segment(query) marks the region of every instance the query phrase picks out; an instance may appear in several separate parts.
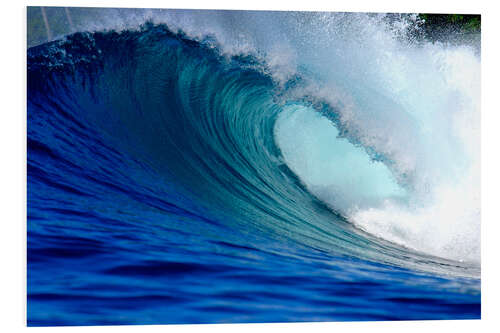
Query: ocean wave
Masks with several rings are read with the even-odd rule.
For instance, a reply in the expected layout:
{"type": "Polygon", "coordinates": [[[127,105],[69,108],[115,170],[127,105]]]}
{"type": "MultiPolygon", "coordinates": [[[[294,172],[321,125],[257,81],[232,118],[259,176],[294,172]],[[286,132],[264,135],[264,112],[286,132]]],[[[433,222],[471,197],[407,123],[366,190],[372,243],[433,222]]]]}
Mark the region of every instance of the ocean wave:
{"type": "MultiPolygon", "coordinates": [[[[417,43],[387,28],[379,16],[358,15],[355,21],[348,14],[282,13],[282,22],[266,26],[272,37],[262,34],[258,24],[248,25],[227,20],[236,30],[205,20],[205,14],[190,16],[181,10],[168,17],[168,26],[151,15],[139,28],[78,33],[28,49],[28,248],[37,248],[36,238],[49,234],[60,222],[70,237],[73,231],[92,234],[96,243],[83,248],[97,248],[97,252],[73,251],[57,254],[77,258],[105,253],[109,241],[123,252],[144,236],[158,247],[164,242],[176,245],[184,254],[203,255],[207,243],[254,249],[290,258],[305,257],[309,248],[333,256],[457,278],[478,278],[480,273],[479,130],[479,58],[472,47],[417,43]]],[[[155,272],[218,271],[217,265],[205,268],[201,263],[128,267],[122,261],[111,267],[102,264],[107,274],[154,276],[155,272]]],[[[250,13],[248,18],[236,12],[234,18],[268,21],[270,13],[250,13]]]]}

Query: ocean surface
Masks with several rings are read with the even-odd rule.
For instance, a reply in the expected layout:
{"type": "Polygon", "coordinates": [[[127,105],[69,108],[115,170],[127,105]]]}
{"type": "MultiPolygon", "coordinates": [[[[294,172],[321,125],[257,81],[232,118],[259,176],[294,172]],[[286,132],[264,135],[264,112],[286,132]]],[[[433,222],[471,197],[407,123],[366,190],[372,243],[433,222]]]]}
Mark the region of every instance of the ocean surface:
{"type": "Polygon", "coordinates": [[[166,10],[101,10],[99,19],[76,25],[78,8],[71,9],[76,21],[73,30],[27,49],[27,326],[336,321],[470,319],[481,318],[480,259],[480,51],[474,40],[458,43],[430,42],[418,37],[418,19],[413,15],[334,13],[166,10]]]}

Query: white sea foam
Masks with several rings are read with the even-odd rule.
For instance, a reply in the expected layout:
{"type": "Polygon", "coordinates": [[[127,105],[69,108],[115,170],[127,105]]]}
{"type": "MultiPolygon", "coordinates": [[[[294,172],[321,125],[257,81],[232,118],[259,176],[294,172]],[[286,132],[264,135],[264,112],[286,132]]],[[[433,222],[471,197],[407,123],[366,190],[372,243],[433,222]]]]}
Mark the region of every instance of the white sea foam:
{"type": "Polygon", "coordinates": [[[355,147],[339,156],[338,143],[333,130],[329,136],[324,135],[326,120],[315,120],[318,116],[304,110],[295,111],[296,115],[283,116],[278,119],[276,135],[286,162],[312,192],[361,228],[380,237],[421,251],[448,258],[478,263],[480,258],[480,59],[473,47],[426,43],[417,45],[401,39],[382,24],[369,17],[360,21],[367,25],[361,28],[352,23],[352,29],[337,35],[334,26],[328,35],[333,37],[328,41],[322,40],[315,54],[306,54],[298,59],[307,60],[304,65],[321,78],[322,86],[304,89],[304,95],[315,95],[329,102],[339,113],[339,126],[346,130],[351,141],[372,148],[390,161],[386,165],[405,192],[403,196],[393,189],[392,179],[380,170],[380,162],[351,162],[355,147]],[[318,123],[311,127],[311,122],[318,123]],[[378,200],[369,197],[374,195],[378,200]]]}

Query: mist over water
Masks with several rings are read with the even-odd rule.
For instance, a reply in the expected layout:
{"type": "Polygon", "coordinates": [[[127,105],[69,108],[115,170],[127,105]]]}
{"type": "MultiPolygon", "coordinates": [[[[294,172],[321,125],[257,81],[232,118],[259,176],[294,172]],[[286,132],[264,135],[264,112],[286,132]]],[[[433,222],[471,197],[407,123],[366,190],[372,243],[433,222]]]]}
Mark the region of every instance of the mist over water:
{"type": "Polygon", "coordinates": [[[402,38],[409,27],[405,25],[395,31],[382,22],[363,15],[346,27],[340,19],[324,18],[333,25],[332,31],[317,31],[306,41],[314,45],[305,49],[322,50],[314,55],[301,55],[296,58],[307,61],[302,65],[322,80],[318,86],[305,88],[303,94],[312,95],[327,102],[335,114],[330,126],[340,129],[340,136],[352,142],[352,150],[340,156],[333,128],[325,138],[328,114],[319,121],[317,114],[301,110],[301,116],[282,117],[278,122],[277,140],[284,154],[284,159],[315,195],[346,215],[349,220],[365,230],[378,236],[412,248],[455,260],[479,262],[480,250],[480,62],[475,45],[455,46],[414,41],[408,38],[402,38]],[[345,163],[361,145],[373,159],[371,167],[345,163]],[[381,162],[392,172],[392,177],[381,171],[381,162]],[[350,180],[349,185],[339,192],[339,183],[350,180]],[[358,184],[351,182],[350,178],[359,180],[358,184]],[[394,179],[400,188],[395,190],[394,179]],[[339,36],[338,31],[343,29],[344,33],[339,36]],[[374,195],[378,200],[369,199],[374,195]]]}

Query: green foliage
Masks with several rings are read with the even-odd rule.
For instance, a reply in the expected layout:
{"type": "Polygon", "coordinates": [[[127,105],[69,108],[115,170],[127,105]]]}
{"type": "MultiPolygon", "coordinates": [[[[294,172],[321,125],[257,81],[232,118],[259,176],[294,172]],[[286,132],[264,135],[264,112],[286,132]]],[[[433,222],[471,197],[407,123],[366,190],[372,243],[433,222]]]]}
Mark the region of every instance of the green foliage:
{"type": "Polygon", "coordinates": [[[481,28],[481,15],[459,14],[433,14],[423,13],[418,15],[424,22],[424,28],[431,30],[436,29],[448,27],[455,27],[465,32],[480,32],[481,28]]]}

